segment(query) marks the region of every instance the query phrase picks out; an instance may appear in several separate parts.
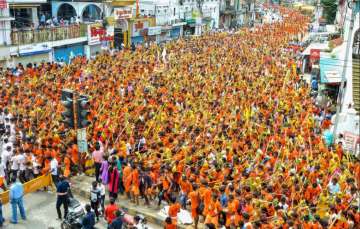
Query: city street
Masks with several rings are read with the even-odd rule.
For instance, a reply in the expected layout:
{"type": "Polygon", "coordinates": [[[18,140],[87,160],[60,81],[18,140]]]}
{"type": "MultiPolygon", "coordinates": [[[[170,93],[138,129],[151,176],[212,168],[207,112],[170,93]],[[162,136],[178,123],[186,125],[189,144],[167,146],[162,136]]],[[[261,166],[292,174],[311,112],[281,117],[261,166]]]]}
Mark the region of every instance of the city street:
{"type": "Polygon", "coordinates": [[[3,203],[0,229],[59,229],[63,227],[101,229],[139,229],[296,228],[329,228],[360,229],[360,136],[358,131],[360,124],[360,27],[360,0],[230,0],[86,1],[48,1],[0,0],[0,40],[0,199],[3,203]],[[8,189],[13,203],[25,204],[26,220],[22,220],[17,208],[18,224],[11,224],[13,212],[8,189]],[[72,205],[65,220],[57,219],[59,202],[72,205]],[[99,201],[107,206],[105,217],[100,214],[99,201]],[[71,191],[74,197],[67,202],[67,194],[71,191]]]}
{"type": "MultiPolygon", "coordinates": [[[[56,198],[53,193],[40,191],[38,192],[32,193],[25,196],[24,203],[26,209],[27,219],[26,221],[23,221],[19,214],[18,217],[20,217],[16,225],[10,223],[11,213],[11,208],[10,204],[3,205],[3,214],[5,221],[3,228],[10,229],[47,229],[52,228],[56,229],[60,228],[60,221],[57,220],[56,207],[55,209],[56,198]]],[[[106,223],[102,217],[96,225],[97,228],[107,228],[106,223]]],[[[75,196],[84,206],[87,201],[76,196],[75,196]]],[[[152,228],[157,229],[161,227],[154,225],[148,225],[152,228]]]]}

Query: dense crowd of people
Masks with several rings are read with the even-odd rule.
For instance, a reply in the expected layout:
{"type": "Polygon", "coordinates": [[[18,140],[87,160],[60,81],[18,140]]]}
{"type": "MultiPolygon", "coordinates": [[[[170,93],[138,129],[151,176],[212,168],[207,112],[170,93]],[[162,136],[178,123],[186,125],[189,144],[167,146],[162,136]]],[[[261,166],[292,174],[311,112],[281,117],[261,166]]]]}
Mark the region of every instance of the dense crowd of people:
{"type": "Polygon", "coordinates": [[[325,144],[319,133],[329,128],[328,110],[316,106],[309,94],[310,88],[302,82],[296,68],[294,53],[288,47],[288,43],[304,35],[307,30],[309,19],[295,11],[279,8],[280,12],[286,16],[283,21],[250,29],[244,28],[235,33],[218,33],[186,40],[181,39],[161,47],[154,44],[146,49],[140,46],[133,52],[129,50],[101,54],[91,61],[79,57],[74,59],[72,64],[61,67],[52,63],[45,63],[35,66],[19,67],[16,71],[4,70],[1,77],[1,95],[0,106],[2,110],[0,121],[4,128],[0,177],[4,178],[2,184],[17,176],[23,181],[43,173],[52,172],[51,161],[58,161],[65,178],[80,170],[88,170],[89,160],[94,162],[96,180],[106,186],[111,199],[116,199],[119,194],[127,196],[134,204],[151,204],[155,199],[159,207],[164,201],[169,204],[169,217],[165,223],[165,228],[176,228],[178,211],[182,208],[190,210],[196,229],[199,218],[210,228],[298,228],[353,228],[360,223],[359,203],[360,163],[346,154],[340,144],[329,146],[325,144]],[[60,93],[63,88],[69,88],[91,97],[90,119],[92,124],[88,127],[89,153],[78,154],[75,132],[66,128],[61,121],[62,105],[60,101],[60,93]],[[323,117],[320,123],[314,116],[323,117]]]}

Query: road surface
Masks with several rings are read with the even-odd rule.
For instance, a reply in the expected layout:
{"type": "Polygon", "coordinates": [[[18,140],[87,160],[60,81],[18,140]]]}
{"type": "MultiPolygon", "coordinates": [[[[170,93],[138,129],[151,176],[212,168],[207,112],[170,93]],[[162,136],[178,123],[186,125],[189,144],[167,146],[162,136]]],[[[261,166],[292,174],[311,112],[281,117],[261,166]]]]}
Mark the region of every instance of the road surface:
{"type": "MultiPolygon", "coordinates": [[[[49,192],[39,191],[31,194],[27,194],[24,199],[24,203],[26,211],[27,218],[26,222],[22,220],[18,210],[18,224],[10,224],[11,214],[11,208],[10,204],[3,205],[3,215],[5,219],[3,228],[6,229],[52,229],[50,228],[59,229],[61,222],[56,219],[57,215],[55,206],[56,202],[56,198],[55,194],[49,192]]],[[[106,229],[107,225],[102,217],[96,225],[97,228],[102,229],[102,228],[106,229]]],[[[80,197],[75,196],[84,206],[88,202],[80,197]]],[[[160,229],[161,227],[154,225],[148,225],[154,229],[160,229]]]]}

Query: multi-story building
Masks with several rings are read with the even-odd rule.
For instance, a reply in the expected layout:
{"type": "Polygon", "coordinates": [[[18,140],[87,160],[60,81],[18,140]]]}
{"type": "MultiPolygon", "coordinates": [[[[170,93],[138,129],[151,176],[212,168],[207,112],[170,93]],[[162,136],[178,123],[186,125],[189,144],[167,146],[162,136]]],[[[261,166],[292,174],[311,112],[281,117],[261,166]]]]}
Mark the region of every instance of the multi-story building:
{"type": "Polygon", "coordinates": [[[138,44],[147,41],[161,42],[181,37],[185,35],[200,35],[206,30],[219,28],[220,0],[110,0],[106,1],[100,0],[80,0],[64,1],[56,0],[52,1],[42,0],[0,0],[1,11],[0,18],[0,28],[2,32],[0,38],[0,55],[1,65],[12,66],[21,63],[25,65],[30,62],[47,62],[52,61],[67,62],[76,55],[92,56],[104,48],[115,47],[119,48],[123,45],[128,47],[132,44],[138,44]],[[5,2],[2,6],[1,1],[5,2]]]}
{"type": "Polygon", "coordinates": [[[7,2],[4,0],[0,0],[0,65],[5,62],[10,56],[10,48],[9,48],[11,44],[10,34],[11,30],[11,26],[10,22],[14,19],[9,15],[9,10],[7,2]]]}
{"type": "Polygon", "coordinates": [[[244,24],[244,18],[246,11],[246,4],[243,5],[241,0],[221,0],[220,5],[220,27],[223,28],[227,28],[225,29],[241,26],[244,24]]]}

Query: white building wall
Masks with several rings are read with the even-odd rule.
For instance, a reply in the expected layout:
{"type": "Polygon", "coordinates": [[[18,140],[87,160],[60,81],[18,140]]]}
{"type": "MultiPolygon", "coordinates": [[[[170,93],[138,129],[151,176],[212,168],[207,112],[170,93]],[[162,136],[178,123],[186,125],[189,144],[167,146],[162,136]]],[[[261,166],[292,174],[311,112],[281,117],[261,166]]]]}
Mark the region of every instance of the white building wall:
{"type": "Polygon", "coordinates": [[[11,26],[10,22],[12,19],[9,15],[9,8],[3,8],[5,9],[0,9],[0,46],[3,45],[9,45],[11,44],[11,40],[10,36],[11,32],[11,26]]]}
{"type": "MultiPolygon", "coordinates": [[[[175,20],[184,19],[192,19],[192,12],[198,10],[196,0],[183,0],[183,4],[181,6],[178,0],[139,0],[139,6],[140,14],[142,15],[155,16],[157,25],[170,25],[175,23],[175,20]]],[[[219,24],[219,0],[205,0],[202,7],[203,11],[203,17],[210,17],[214,18],[214,26],[217,28],[219,24]]],[[[136,4],[134,4],[133,9],[133,13],[136,14],[136,4]]]]}
{"type": "Polygon", "coordinates": [[[106,10],[106,5],[105,3],[91,2],[71,2],[55,1],[51,1],[52,15],[53,16],[57,16],[58,11],[62,4],[67,4],[72,5],[76,12],[76,16],[80,16],[80,17],[82,21],[82,15],[84,11],[85,8],[89,5],[95,5],[100,8],[101,13],[100,16],[104,10],[105,8],[105,13],[109,11],[110,10],[106,10]]]}
{"type": "MultiPolygon", "coordinates": [[[[348,58],[346,70],[345,75],[347,83],[346,84],[346,88],[343,102],[342,107],[342,113],[347,113],[348,111],[349,104],[353,104],[353,100],[352,81],[352,51],[351,48],[348,54],[348,58]]],[[[359,13],[358,11],[355,17],[353,30],[351,36],[349,37],[345,37],[343,45],[343,47],[346,47],[348,41],[352,45],[349,47],[352,47],[353,41],[354,36],[357,29],[359,29],[360,22],[359,17],[359,13]]],[[[348,32],[350,28],[351,13],[348,13],[345,18],[345,23],[344,34],[347,36],[348,32]]],[[[345,59],[345,55],[344,57],[340,57],[340,59],[345,59]]],[[[352,11],[348,9],[350,12],[352,11]]]]}

